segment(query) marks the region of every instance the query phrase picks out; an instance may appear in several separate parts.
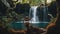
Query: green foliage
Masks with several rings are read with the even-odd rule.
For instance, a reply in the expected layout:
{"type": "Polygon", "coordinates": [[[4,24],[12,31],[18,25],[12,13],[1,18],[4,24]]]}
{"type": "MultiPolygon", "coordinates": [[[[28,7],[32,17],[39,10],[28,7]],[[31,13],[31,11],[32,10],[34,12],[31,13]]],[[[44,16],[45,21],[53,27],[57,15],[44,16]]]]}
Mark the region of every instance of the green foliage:
{"type": "Polygon", "coordinates": [[[22,4],[25,3],[29,3],[31,5],[39,5],[41,2],[41,0],[22,0],[22,4]]]}
{"type": "Polygon", "coordinates": [[[39,5],[41,1],[42,0],[32,0],[31,3],[31,5],[39,5]]]}

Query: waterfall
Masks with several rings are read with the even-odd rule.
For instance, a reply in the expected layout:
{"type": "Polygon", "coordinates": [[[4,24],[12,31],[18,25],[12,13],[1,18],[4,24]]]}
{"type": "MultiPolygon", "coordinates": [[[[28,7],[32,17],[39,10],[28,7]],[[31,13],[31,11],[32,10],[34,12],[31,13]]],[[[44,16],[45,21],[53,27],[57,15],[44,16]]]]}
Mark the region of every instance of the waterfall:
{"type": "Polygon", "coordinates": [[[30,23],[39,23],[39,19],[37,15],[37,7],[39,6],[32,6],[30,9],[29,16],[32,17],[30,21],[30,23]]]}

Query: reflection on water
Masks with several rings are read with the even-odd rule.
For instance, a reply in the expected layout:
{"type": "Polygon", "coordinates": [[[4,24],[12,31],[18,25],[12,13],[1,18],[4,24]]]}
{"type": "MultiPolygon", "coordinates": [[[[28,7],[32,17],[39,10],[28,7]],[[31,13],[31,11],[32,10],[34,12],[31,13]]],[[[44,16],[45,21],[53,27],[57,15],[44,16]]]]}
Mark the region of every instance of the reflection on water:
{"type": "MultiPolygon", "coordinates": [[[[23,30],[27,29],[26,28],[24,24],[25,23],[17,22],[19,23],[15,22],[13,23],[11,23],[11,27],[17,30],[25,29],[23,30]]],[[[47,23],[32,23],[32,26],[35,27],[40,27],[44,28],[49,24],[47,23]]]]}

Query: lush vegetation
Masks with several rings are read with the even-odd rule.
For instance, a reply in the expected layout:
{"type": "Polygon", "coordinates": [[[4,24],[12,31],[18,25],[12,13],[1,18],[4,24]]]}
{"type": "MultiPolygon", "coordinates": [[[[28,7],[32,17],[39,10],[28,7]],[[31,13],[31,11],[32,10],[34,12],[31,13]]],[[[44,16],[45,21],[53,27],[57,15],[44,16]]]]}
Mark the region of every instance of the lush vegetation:
{"type": "MultiPolygon", "coordinates": [[[[21,4],[20,2],[16,2],[14,1],[10,0],[8,1],[11,7],[12,8],[13,8],[13,9],[7,8],[9,7],[5,6],[0,0],[0,17],[1,21],[0,19],[0,24],[4,23],[5,25],[12,22],[13,21],[23,20],[24,17],[29,15],[29,10],[32,5],[40,5],[42,2],[43,1],[45,0],[22,0],[21,4]],[[12,7],[14,7],[14,2],[15,2],[16,7],[14,8],[12,7]]],[[[55,7],[54,8],[55,4],[54,3],[52,4],[51,2],[51,6],[50,4],[49,9],[52,9],[48,11],[50,11],[51,12],[52,10],[52,14],[54,13],[53,10],[55,7]],[[53,6],[53,4],[54,4],[54,5],[53,6]]],[[[55,10],[54,9],[54,11],[55,11],[55,10]]]]}

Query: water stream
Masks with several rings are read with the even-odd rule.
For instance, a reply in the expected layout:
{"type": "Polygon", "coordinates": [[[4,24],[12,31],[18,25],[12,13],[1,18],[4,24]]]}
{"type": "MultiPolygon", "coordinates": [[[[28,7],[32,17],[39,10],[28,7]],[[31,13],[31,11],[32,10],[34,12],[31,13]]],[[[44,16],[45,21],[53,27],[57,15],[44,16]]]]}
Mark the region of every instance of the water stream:
{"type": "Polygon", "coordinates": [[[30,21],[30,23],[39,23],[39,19],[37,15],[37,7],[39,6],[32,6],[30,9],[29,17],[30,15],[32,17],[30,21]]]}

